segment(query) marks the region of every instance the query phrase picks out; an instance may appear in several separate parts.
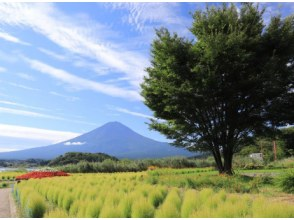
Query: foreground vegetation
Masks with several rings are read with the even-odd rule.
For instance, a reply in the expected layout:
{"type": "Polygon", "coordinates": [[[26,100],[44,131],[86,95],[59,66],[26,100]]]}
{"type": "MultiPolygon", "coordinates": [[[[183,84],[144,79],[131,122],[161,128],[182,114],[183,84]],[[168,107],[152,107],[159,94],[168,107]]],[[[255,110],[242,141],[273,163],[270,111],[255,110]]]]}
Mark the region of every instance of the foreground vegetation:
{"type": "Polygon", "coordinates": [[[15,177],[19,175],[23,174],[23,172],[0,172],[0,188],[5,188],[9,187],[13,182],[14,184],[15,177]]]}
{"type": "Polygon", "coordinates": [[[276,200],[272,195],[261,193],[263,188],[272,187],[277,194],[281,195],[281,190],[276,183],[279,178],[275,176],[288,173],[291,169],[275,171],[274,177],[265,178],[249,177],[238,175],[234,177],[221,176],[209,167],[205,169],[158,169],[146,172],[131,173],[95,174],[73,174],[68,177],[58,177],[23,181],[15,186],[14,195],[19,206],[23,217],[88,217],[92,218],[99,217],[204,217],[294,217],[294,208],[293,204],[276,200]],[[254,187],[247,189],[252,194],[244,193],[243,189],[247,184],[254,187]]]}

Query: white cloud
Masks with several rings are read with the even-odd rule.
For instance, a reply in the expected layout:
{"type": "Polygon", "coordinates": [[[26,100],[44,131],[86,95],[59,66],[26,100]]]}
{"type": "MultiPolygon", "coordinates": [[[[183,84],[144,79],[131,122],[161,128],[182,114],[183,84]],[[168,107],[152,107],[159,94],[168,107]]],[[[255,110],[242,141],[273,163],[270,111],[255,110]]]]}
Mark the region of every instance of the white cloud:
{"type": "Polygon", "coordinates": [[[66,119],[57,116],[47,115],[49,114],[44,114],[36,112],[23,110],[8,108],[4,107],[0,107],[0,112],[2,113],[18,115],[33,117],[42,118],[55,119],[60,120],[64,120],[66,119]]]}
{"type": "Polygon", "coordinates": [[[71,101],[72,102],[80,100],[80,98],[72,96],[63,95],[59,93],[52,91],[50,92],[49,93],[49,94],[63,98],[67,100],[67,101],[71,101]]]}
{"type": "Polygon", "coordinates": [[[71,62],[75,67],[84,68],[95,72],[99,75],[105,75],[109,73],[110,71],[114,72],[116,70],[113,68],[109,68],[111,67],[104,66],[100,63],[98,64],[94,62],[90,62],[78,56],[76,56],[68,54],[58,54],[52,51],[42,48],[38,48],[41,52],[57,60],[67,62],[71,62]]]}
{"type": "Polygon", "coordinates": [[[4,124],[0,124],[0,136],[5,137],[21,138],[35,140],[45,140],[50,141],[53,143],[55,143],[70,139],[76,137],[80,135],[79,133],[62,131],[51,130],[36,128],[20,126],[10,125],[4,124]]]}
{"type": "Polygon", "coordinates": [[[5,72],[8,70],[5,68],[0,66],[0,73],[5,72]]]}
{"type": "Polygon", "coordinates": [[[57,116],[40,113],[36,112],[23,110],[8,108],[4,107],[0,107],[0,113],[10,114],[17,115],[25,116],[30,117],[39,118],[43,118],[57,120],[67,121],[67,122],[83,124],[92,125],[97,125],[94,123],[77,120],[65,118],[57,116]]]}
{"type": "Polygon", "coordinates": [[[9,85],[20,88],[27,90],[36,91],[41,91],[38,89],[27,86],[21,84],[8,82],[9,85]]]}
{"type": "Polygon", "coordinates": [[[48,111],[48,109],[46,109],[38,107],[31,106],[19,103],[9,101],[5,100],[0,100],[0,104],[2,104],[16,106],[25,108],[37,110],[48,111]]]}
{"type": "Polygon", "coordinates": [[[188,27],[185,27],[191,24],[191,20],[184,17],[180,16],[179,8],[179,3],[173,2],[150,2],[146,3],[140,2],[128,2],[124,3],[113,3],[112,5],[114,9],[118,9],[127,10],[128,14],[124,21],[134,26],[137,30],[141,31],[148,30],[151,25],[154,30],[154,26],[169,26],[177,29],[177,31],[183,32],[183,29],[185,29],[188,27]]]}
{"type": "Polygon", "coordinates": [[[78,146],[83,145],[87,142],[73,142],[67,141],[69,142],[65,142],[64,145],[67,146],[78,146]]]}
{"type": "Polygon", "coordinates": [[[24,73],[18,73],[17,75],[21,78],[31,81],[35,81],[35,78],[32,76],[28,74],[24,73]]]}
{"type": "Polygon", "coordinates": [[[76,89],[83,89],[95,91],[115,97],[119,97],[135,101],[142,100],[142,98],[138,92],[134,90],[128,90],[110,85],[105,84],[86,79],[76,76],[65,71],[48,65],[37,60],[30,59],[26,58],[23,58],[30,64],[31,68],[32,68],[46,74],[67,84],[71,86],[76,89]]]}
{"type": "Polygon", "coordinates": [[[143,69],[149,65],[148,57],[140,53],[126,50],[123,46],[110,44],[104,38],[104,33],[108,31],[106,27],[102,25],[89,20],[84,24],[82,19],[77,19],[67,16],[55,8],[54,4],[44,3],[33,4],[17,3],[4,3],[0,5],[0,24],[19,26],[23,26],[31,28],[36,32],[43,35],[61,47],[75,54],[93,59],[104,66],[112,68],[130,78],[129,83],[138,90],[139,88],[139,84],[143,79],[145,73],[143,69]]]}
{"type": "Polygon", "coordinates": [[[54,58],[61,61],[67,61],[68,59],[66,56],[58,54],[52,51],[48,50],[44,48],[38,48],[38,50],[45,54],[54,58]]]}
{"type": "Polygon", "coordinates": [[[151,119],[155,119],[153,118],[155,117],[141,113],[128,110],[128,109],[116,107],[116,108],[113,109],[116,110],[116,111],[124,113],[135,116],[140,117],[151,119]]]}
{"type": "Polygon", "coordinates": [[[15,151],[19,149],[11,148],[4,148],[0,147],[0,152],[6,152],[15,151]]]}
{"type": "Polygon", "coordinates": [[[13,43],[19,43],[17,44],[28,45],[26,46],[30,45],[29,43],[21,41],[21,40],[5,32],[2,32],[0,28],[0,38],[13,43]]]}

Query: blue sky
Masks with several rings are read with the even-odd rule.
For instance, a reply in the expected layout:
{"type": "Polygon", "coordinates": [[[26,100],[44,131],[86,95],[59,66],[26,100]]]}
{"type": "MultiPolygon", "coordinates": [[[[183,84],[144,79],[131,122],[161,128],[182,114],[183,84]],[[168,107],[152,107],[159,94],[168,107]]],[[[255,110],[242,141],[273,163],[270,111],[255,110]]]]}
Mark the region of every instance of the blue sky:
{"type": "MultiPolygon", "coordinates": [[[[192,24],[191,12],[205,7],[206,3],[0,3],[0,152],[47,145],[69,139],[96,128],[110,121],[119,121],[142,135],[161,141],[166,141],[165,137],[154,131],[150,131],[146,123],[152,117],[152,113],[143,103],[143,99],[140,95],[140,84],[145,74],[144,69],[150,65],[150,45],[155,35],[154,29],[164,26],[180,35],[193,39],[188,29],[192,24]]],[[[269,22],[270,16],[280,13],[284,16],[292,14],[294,10],[294,3],[261,3],[267,7],[264,19],[265,23],[269,22]]]]}

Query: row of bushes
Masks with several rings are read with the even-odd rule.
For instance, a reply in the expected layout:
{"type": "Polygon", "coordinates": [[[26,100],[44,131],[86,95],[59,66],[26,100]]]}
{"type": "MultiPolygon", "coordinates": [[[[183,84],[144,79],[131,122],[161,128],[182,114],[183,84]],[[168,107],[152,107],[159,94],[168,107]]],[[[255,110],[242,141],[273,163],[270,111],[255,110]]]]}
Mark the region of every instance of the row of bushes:
{"type": "Polygon", "coordinates": [[[294,168],[294,157],[285,158],[281,160],[279,160],[272,162],[268,163],[265,161],[263,161],[255,159],[248,157],[239,156],[235,156],[233,160],[233,167],[236,169],[263,169],[290,168],[294,168]]]}
{"type": "Polygon", "coordinates": [[[161,168],[169,167],[170,168],[198,168],[214,166],[214,161],[210,159],[200,159],[194,160],[196,159],[178,158],[167,158],[163,159],[156,159],[134,160],[127,160],[115,161],[108,159],[101,162],[90,162],[82,161],[76,164],[65,165],[58,168],[66,172],[77,173],[82,173],[103,172],[133,172],[144,171],[148,169],[148,167],[153,166],[161,168]]]}

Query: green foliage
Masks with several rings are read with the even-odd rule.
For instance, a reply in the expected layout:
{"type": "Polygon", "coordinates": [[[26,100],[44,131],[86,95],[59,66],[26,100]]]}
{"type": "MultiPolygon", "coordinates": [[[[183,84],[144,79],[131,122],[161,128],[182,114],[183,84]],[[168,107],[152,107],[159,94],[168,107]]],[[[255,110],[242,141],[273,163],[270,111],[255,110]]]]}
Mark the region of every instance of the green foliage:
{"type": "Polygon", "coordinates": [[[185,192],[181,209],[181,217],[186,218],[187,218],[191,215],[193,211],[198,209],[201,204],[201,202],[198,196],[199,195],[196,191],[196,190],[189,189],[185,192]]]}
{"type": "MultiPolygon", "coordinates": [[[[262,153],[264,162],[262,161],[253,161],[256,163],[265,164],[274,161],[273,142],[272,138],[258,138],[254,139],[255,143],[251,145],[243,147],[241,151],[237,154],[243,156],[246,158],[248,158],[250,154],[255,153],[262,153]]],[[[286,152],[285,149],[285,144],[283,140],[282,139],[278,139],[277,141],[276,139],[277,155],[277,159],[279,160],[285,157],[286,152]]],[[[254,159],[249,158],[252,160],[254,159]]]]}
{"type": "Polygon", "coordinates": [[[47,213],[46,213],[44,217],[47,218],[69,218],[69,217],[66,211],[62,209],[56,209],[52,211],[51,211],[47,213]]]}
{"type": "Polygon", "coordinates": [[[67,152],[69,153],[65,153],[65,155],[62,155],[50,161],[49,166],[59,166],[69,164],[76,164],[82,161],[93,162],[101,162],[107,159],[118,161],[118,159],[112,156],[102,153],[90,153],[72,152],[67,152]]]}
{"type": "Polygon", "coordinates": [[[291,128],[285,128],[281,130],[281,133],[280,138],[284,141],[285,145],[285,151],[286,155],[290,156],[294,156],[294,127],[289,127],[291,128]]]}
{"type": "Polygon", "coordinates": [[[272,162],[267,165],[267,168],[294,168],[294,157],[291,157],[287,158],[280,160],[272,162]]]}
{"type": "Polygon", "coordinates": [[[252,206],[252,217],[257,218],[293,218],[294,216],[294,208],[292,204],[282,203],[277,202],[273,202],[269,203],[266,199],[261,197],[254,200],[252,206]]]}
{"type": "Polygon", "coordinates": [[[152,42],[151,55],[151,66],[146,70],[148,74],[141,86],[145,103],[154,113],[155,117],[162,120],[151,120],[150,127],[160,132],[173,140],[175,145],[187,148],[192,151],[205,151],[213,154],[220,173],[232,174],[231,163],[233,154],[252,141],[252,135],[263,134],[273,134],[275,128],[279,126],[293,123],[293,113],[288,109],[293,109],[294,97],[292,92],[293,86],[293,65],[294,39],[293,16],[282,19],[278,16],[272,18],[269,25],[265,28],[263,20],[264,10],[260,10],[258,5],[251,3],[242,3],[239,13],[236,4],[225,3],[220,6],[207,7],[206,10],[198,10],[193,14],[194,21],[190,30],[197,40],[192,42],[175,34],[170,34],[168,30],[163,28],[156,31],[157,38],[152,42]]]}
{"type": "Polygon", "coordinates": [[[4,188],[8,187],[8,183],[4,182],[0,184],[0,188],[4,188]]]}
{"type": "Polygon", "coordinates": [[[73,198],[70,194],[67,193],[64,197],[62,203],[62,208],[63,208],[67,211],[69,211],[70,207],[73,202],[74,199],[73,198]]]}
{"type": "Polygon", "coordinates": [[[159,207],[155,214],[155,217],[158,218],[165,218],[180,217],[181,199],[181,198],[179,194],[179,190],[177,189],[172,189],[168,194],[162,205],[159,207]]]}
{"type": "Polygon", "coordinates": [[[35,193],[31,193],[28,198],[28,200],[25,207],[25,213],[26,217],[33,218],[41,218],[44,216],[46,209],[46,204],[44,198],[39,195],[35,193]]]}
{"type": "Polygon", "coordinates": [[[216,175],[216,171],[212,171],[208,169],[161,169],[150,172],[104,174],[106,173],[94,174],[73,174],[69,177],[65,177],[38,179],[34,179],[15,184],[14,189],[14,196],[24,217],[40,216],[40,213],[45,213],[44,217],[56,217],[93,218],[102,217],[123,218],[134,217],[138,218],[149,217],[190,217],[248,217],[293,217],[294,211],[292,206],[284,201],[269,195],[265,198],[260,194],[256,194],[228,193],[231,192],[253,192],[252,186],[259,188],[264,185],[272,187],[272,178],[264,176],[256,177],[216,175]],[[195,182],[196,189],[187,188],[180,186],[177,188],[173,186],[183,181],[184,177],[189,177],[191,181],[195,182]],[[159,183],[154,185],[147,183],[147,179],[149,175],[155,175],[159,178],[159,183]],[[204,185],[199,188],[199,179],[204,185]],[[205,182],[212,185],[204,184],[205,182]]]}
{"type": "Polygon", "coordinates": [[[285,172],[283,175],[282,174],[278,180],[278,183],[280,187],[281,187],[283,191],[289,193],[293,193],[294,195],[294,171],[288,171],[289,172],[285,172]]]}
{"type": "Polygon", "coordinates": [[[133,203],[132,210],[132,218],[152,218],[154,214],[155,209],[154,208],[148,201],[146,198],[141,198],[137,200],[135,201],[137,202],[133,203]]]}
{"type": "MultiPolygon", "coordinates": [[[[210,167],[215,165],[215,163],[211,157],[205,159],[201,158],[193,159],[184,158],[180,158],[175,157],[175,158],[152,159],[138,160],[124,160],[116,161],[107,159],[102,162],[94,162],[96,163],[90,162],[82,161],[76,164],[67,164],[58,168],[66,172],[77,173],[90,173],[103,172],[107,173],[118,172],[133,172],[144,171],[148,169],[148,167],[153,166],[162,168],[166,167],[171,168],[181,168],[204,167],[210,167]]],[[[152,179],[150,183],[156,184],[156,178],[152,179]]]]}

